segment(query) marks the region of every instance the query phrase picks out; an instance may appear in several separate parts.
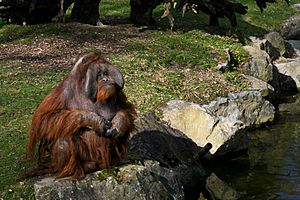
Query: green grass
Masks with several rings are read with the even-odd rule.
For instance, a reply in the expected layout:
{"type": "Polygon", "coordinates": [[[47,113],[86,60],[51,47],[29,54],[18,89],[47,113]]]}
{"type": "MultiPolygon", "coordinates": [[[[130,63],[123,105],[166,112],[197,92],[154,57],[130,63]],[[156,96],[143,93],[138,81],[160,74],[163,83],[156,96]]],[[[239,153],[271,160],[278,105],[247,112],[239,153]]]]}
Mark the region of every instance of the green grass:
{"type": "Polygon", "coordinates": [[[1,62],[0,65],[1,70],[0,77],[0,126],[0,147],[1,145],[0,154],[1,161],[0,170],[0,195],[5,199],[26,199],[32,195],[32,188],[29,186],[31,182],[30,180],[26,181],[26,184],[20,183],[16,184],[14,183],[18,177],[20,172],[23,172],[28,164],[25,160],[25,144],[32,114],[38,104],[51,89],[60,81],[61,81],[65,71],[59,71],[54,69],[48,70],[40,70],[28,68],[17,63],[5,63],[1,62]],[[12,183],[12,187],[8,186],[12,183]]]}
{"type": "MultiPolygon", "coordinates": [[[[254,29],[254,31],[259,31],[255,33],[253,33],[251,27],[249,30],[249,23],[251,26],[261,27],[259,28],[264,29],[267,31],[275,30],[279,26],[282,21],[290,17],[291,15],[296,13],[296,10],[291,6],[288,6],[284,0],[279,0],[275,3],[267,3],[267,8],[261,13],[258,7],[256,6],[255,1],[242,0],[238,2],[244,3],[249,6],[248,13],[241,18],[240,29],[246,31],[250,31],[251,36],[252,35],[257,35],[261,33],[258,29],[254,29]]],[[[289,2],[292,4],[298,3],[298,1],[292,0],[289,2]]]]}
{"type": "Polygon", "coordinates": [[[238,43],[233,39],[229,37],[222,37],[218,35],[213,35],[199,31],[194,30],[188,32],[179,34],[175,33],[171,33],[163,34],[159,32],[153,33],[151,39],[141,40],[136,40],[128,45],[128,50],[132,51],[144,59],[148,60],[150,62],[154,61],[161,65],[170,65],[170,62],[177,63],[175,64],[183,67],[188,64],[192,65],[196,65],[201,68],[211,68],[216,65],[218,60],[213,60],[217,54],[219,56],[219,60],[223,60],[225,57],[225,53],[224,49],[230,48],[236,52],[238,52],[237,56],[241,59],[246,57],[246,52],[241,48],[241,44],[238,43]]]}
{"type": "MultiPolygon", "coordinates": [[[[179,99],[198,102],[202,94],[212,85],[199,77],[200,70],[213,68],[217,65],[217,61],[225,61],[225,48],[231,48],[237,53],[236,58],[242,64],[247,57],[247,53],[241,48],[241,44],[237,43],[234,39],[227,37],[221,37],[217,35],[213,36],[199,31],[190,31],[190,32],[179,34],[173,33],[163,34],[160,32],[155,32],[149,33],[152,37],[144,40],[138,39],[131,39],[126,47],[126,49],[129,53],[124,56],[114,55],[108,55],[111,61],[121,68],[130,79],[126,84],[126,91],[140,111],[151,111],[156,110],[164,103],[172,99],[179,99]],[[188,64],[193,70],[185,71],[188,64]],[[214,42],[214,46],[210,45],[214,42]],[[137,96],[134,94],[142,94],[137,96]]],[[[225,95],[221,91],[215,90],[220,95],[225,95]]]]}
{"type": "MultiPolygon", "coordinates": [[[[175,13],[175,32],[169,32],[168,27],[168,21],[164,19],[158,22],[161,30],[150,30],[143,32],[141,37],[134,37],[128,32],[117,31],[112,33],[110,29],[99,29],[91,26],[50,24],[29,26],[6,25],[0,20],[0,43],[29,44],[37,38],[41,39],[59,37],[75,41],[80,44],[86,41],[92,41],[99,39],[113,43],[122,41],[121,52],[104,55],[121,69],[126,78],[126,84],[125,91],[128,95],[130,101],[134,103],[140,112],[151,111],[157,111],[159,107],[169,100],[174,99],[180,99],[198,102],[212,100],[218,96],[226,95],[226,91],[218,87],[223,84],[241,89],[248,88],[240,77],[241,67],[248,57],[247,53],[242,48],[242,41],[249,41],[248,37],[252,35],[260,36],[277,28],[281,21],[296,13],[292,7],[288,7],[283,1],[269,5],[262,15],[252,0],[241,0],[250,7],[246,16],[238,16],[239,32],[242,34],[238,37],[232,37],[216,34],[212,34],[212,30],[206,26],[208,18],[204,13],[195,14],[188,12],[183,19],[180,13],[175,13]],[[240,65],[232,71],[225,74],[218,73],[214,69],[218,62],[224,62],[226,57],[225,52],[227,48],[232,49],[240,65]],[[202,77],[207,73],[214,74],[210,77],[202,77]]],[[[24,156],[27,136],[32,114],[41,101],[63,78],[69,69],[51,66],[47,68],[33,68],[17,62],[0,61],[0,174],[0,199],[33,199],[32,179],[20,183],[15,180],[28,166],[24,156]]],[[[128,17],[130,12],[129,1],[119,0],[102,0],[100,11],[103,18],[110,18],[115,17],[124,18],[128,17]]],[[[221,29],[213,29],[219,33],[224,33],[229,27],[228,19],[221,19],[221,29]]],[[[154,16],[158,20],[163,13],[162,5],[155,10],[154,16]]],[[[292,0],[291,3],[296,3],[296,0],[292,0]]],[[[85,49],[89,51],[94,49],[85,49]]]]}
{"type": "Polygon", "coordinates": [[[105,16],[122,17],[129,17],[130,10],[129,1],[127,0],[114,0],[112,1],[106,0],[102,1],[101,0],[100,12],[100,16],[105,16]]]}

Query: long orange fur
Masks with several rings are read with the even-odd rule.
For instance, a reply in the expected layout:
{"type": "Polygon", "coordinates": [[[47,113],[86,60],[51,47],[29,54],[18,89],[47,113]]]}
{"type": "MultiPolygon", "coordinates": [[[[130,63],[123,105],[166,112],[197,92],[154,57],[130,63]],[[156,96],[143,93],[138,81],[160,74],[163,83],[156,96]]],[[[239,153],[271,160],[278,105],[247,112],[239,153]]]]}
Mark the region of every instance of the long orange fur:
{"type": "MultiPolygon", "coordinates": [[[[118,164],[127,154],[129,134],[134,127],[134,121],[136,114],[134,107],[128,102],[124,93],[115,89],[105,91],[101,89],[101,84],[98,83],[97,102],[107,100],[108,98],[113,99],[117,108],[117,112],[115,116],[112,120],[112,125],[121,118],[122,122],[120,128],[124,133],[121,138],[106,137],[98,133],[102,131],[100,122],[102,117],[97,114],[97,110],[75,109],[66,107],[71,100],[63,94],[66,89],[66,83],[71,84],[80,84],[84,81],[85,75],[90,65],[96,63],[96,64],[107,63],[97,53],[91,53],[84,58],[80,67],[73,76],[67,76],[64,81],[49,94],[45,98],[38,107],[33,115],[27,148],[27,153],[30,159],[35,161],[37,156],[39,165],[44,167],[41,173],[37,171],[36,175],[49,172],[57,173],[57,177],[63,177],[72,175],[78,179],[84,177],[84,174],[98,169],[105,168],[118,164]],[[45,158],[50,156],[50,161],[45,161],[45,158]],[[35,154],[36,146],[38,146],[36,157],[35,154]]],[[[72,94],[77,95],[82,94],[82,90],[78,85],[72,94]]],[[[89,102],[81,102],[84,104],[89,102]]]]}

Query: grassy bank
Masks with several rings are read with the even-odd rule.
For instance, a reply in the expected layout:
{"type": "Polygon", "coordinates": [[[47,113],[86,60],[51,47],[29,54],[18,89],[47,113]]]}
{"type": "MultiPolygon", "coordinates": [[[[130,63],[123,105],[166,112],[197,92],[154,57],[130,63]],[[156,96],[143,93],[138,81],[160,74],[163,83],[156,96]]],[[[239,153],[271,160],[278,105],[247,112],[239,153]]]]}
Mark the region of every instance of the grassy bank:
{"type": "MultiPolygon", "coordinates": [[[[167,20],[158,21],[159,30],[150,30],[142,31],[130,24],[126,18],[130,13],[129,1],[119,0],[103,0],[100,8],[103,22],[111,25],[104,28],[100,28],[72,23],[64,25],[54,24],[27,26],[5,25],[0,27],[0,163],[0,199],[32,199],[32,180],[17,183],[16,178],[29,166],[24,157],[27,135],[32,114],[43,98],[58,84],[74,65],[77,59],[86,53],[95,50],[102,51],[103,55],[122,70],[126,80],[125,91],[130,101],[134,103],[140,112],[151,111],[156,111],[167,101],[173,99],[181,99],[205,104],[219,96],[223,96],[230,92],[243,90],[247,88],[247,84],[240,75],[243,71],[242,66],[247,60],[247,53],[242,49],[242,45],[249,42],[249,36],[253,35],[260,36],[276,28],[281,21],[294,14],[295,10],[281,1],[274,4],[269,4],[267,9],[261,14],[258,8],[254,5],[254,1],[241,0],[249,6],[248,15],[238,16],[239,30],[239,36],[224,36],[230,26],[226,19],[221,20],[221,29],[212,29],[206,26],[209,18],[205,15],[188,13],[183,19],[180,14],[176,14],[175,32],[169,32],[167,20]],[[230,72],[223,74],[215,70],[216,65],[225,61],[227,48],[232,49],[239,64],[230,72]]],[[[163,13],[160,6],[155,12],[156,20],[163,13]]]]}

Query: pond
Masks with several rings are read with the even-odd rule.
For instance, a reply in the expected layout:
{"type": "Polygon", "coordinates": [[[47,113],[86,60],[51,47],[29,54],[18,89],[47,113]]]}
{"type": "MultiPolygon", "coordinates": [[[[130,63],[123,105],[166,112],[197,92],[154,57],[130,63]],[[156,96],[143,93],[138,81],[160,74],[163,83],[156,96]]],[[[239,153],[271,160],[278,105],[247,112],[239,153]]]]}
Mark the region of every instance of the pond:
{"type": "Polygon", "coordinates": [[[300,94],[292,98],[293,102],[286,103],[279,106],[280,114],[274,125],[272,126],[249,133],[250,142],[247,154],[223,163],[222,166],[214,170],[217,176],[240,194],[240,200],[264,200],[268,199],[289,200],[300,200],[300,94]]]}

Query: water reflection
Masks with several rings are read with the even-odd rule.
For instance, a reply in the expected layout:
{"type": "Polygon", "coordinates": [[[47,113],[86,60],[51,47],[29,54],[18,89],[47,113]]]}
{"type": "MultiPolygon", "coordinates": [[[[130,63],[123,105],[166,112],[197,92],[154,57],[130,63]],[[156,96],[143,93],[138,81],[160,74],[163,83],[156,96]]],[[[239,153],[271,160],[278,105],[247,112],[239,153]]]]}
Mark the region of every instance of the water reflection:
{"type": "Polygon", "coordinates": [[[254,199],[258,200],[271,199],[282,199],[287,200],[300,199],[300,105],[299,101],[300,97],[299,94],[296,99],[297,103],[283,105],[280,108],[282,112],[276,124],[271,127],[249,133],[250,142],[249,145],[248,154],[230,161],[227,161],[225,165],[222,165],[222,169],[214,169],[218,177],[230,185],[241,194],[240,199],[254,199]]]}

